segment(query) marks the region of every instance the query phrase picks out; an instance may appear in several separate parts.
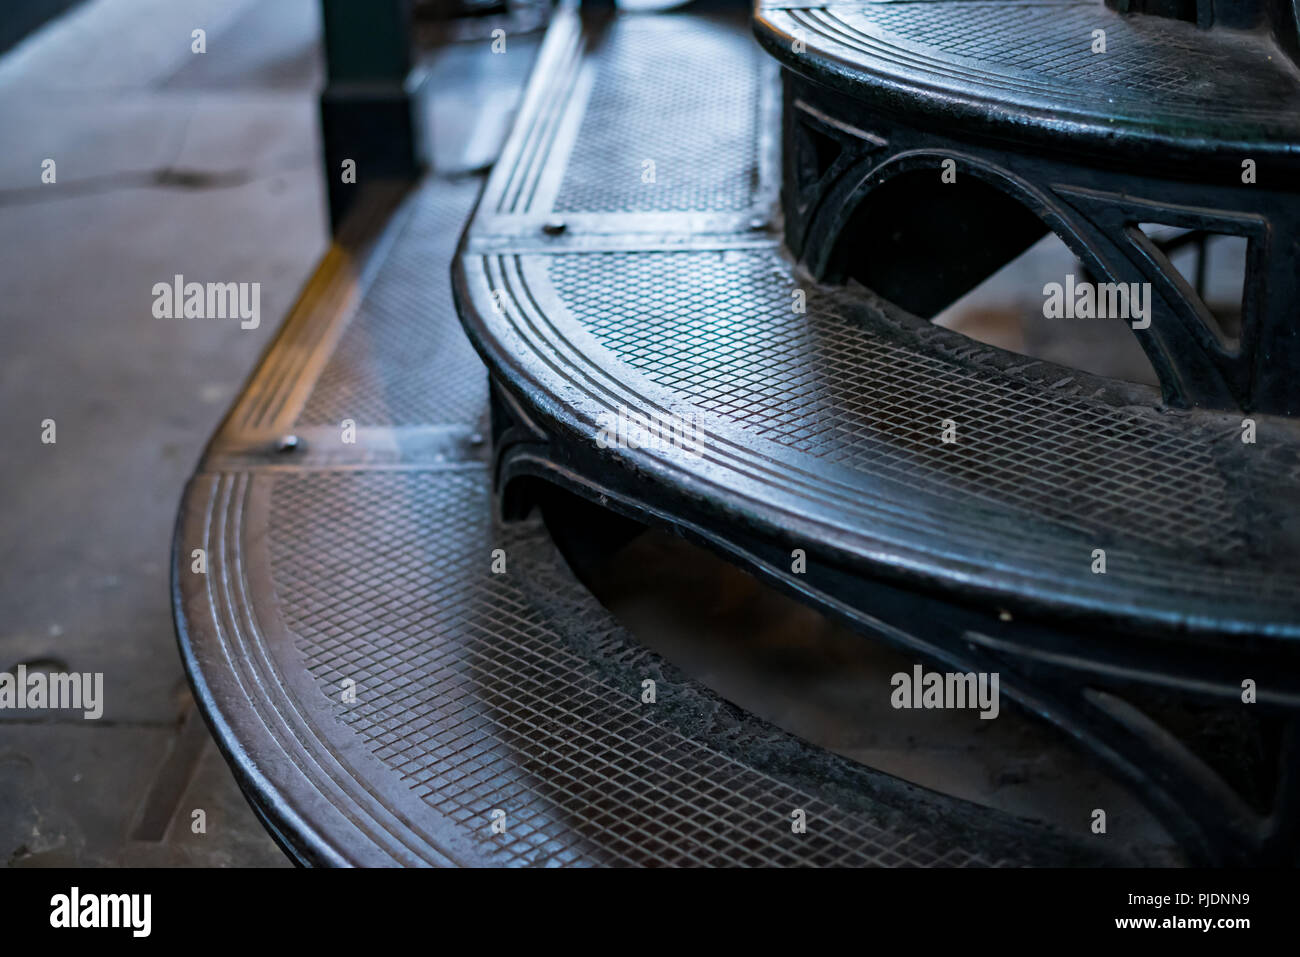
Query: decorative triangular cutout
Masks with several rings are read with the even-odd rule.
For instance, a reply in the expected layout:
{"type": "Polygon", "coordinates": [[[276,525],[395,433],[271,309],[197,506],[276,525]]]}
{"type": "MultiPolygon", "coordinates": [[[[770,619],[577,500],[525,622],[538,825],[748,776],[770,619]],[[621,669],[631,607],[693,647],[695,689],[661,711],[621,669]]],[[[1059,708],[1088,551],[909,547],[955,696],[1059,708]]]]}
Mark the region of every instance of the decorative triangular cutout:
{"type": "Polygon", "coordinates": [[[1127,321],[1117,318],[1094,320],[1047,319],[1044,290],[1055,284],[1096,282],[1095,278],[1056,234],[1050,233],[934,317],[933,322],[986,344],[1095,375],[1158,387],[1158,376],[1127,321]]]}
{"type": "Polygon", "coordinates": [[[1145,222],[1137,224],[1143,233],[1160,251],[1204,309],[1201,317],[1226,353],[1239,355],[1244,302],[1244,285],[1249,244],[1248,237],[1214,232],[1202,229],[1188,229],[1158,223],[1145,222]]]}

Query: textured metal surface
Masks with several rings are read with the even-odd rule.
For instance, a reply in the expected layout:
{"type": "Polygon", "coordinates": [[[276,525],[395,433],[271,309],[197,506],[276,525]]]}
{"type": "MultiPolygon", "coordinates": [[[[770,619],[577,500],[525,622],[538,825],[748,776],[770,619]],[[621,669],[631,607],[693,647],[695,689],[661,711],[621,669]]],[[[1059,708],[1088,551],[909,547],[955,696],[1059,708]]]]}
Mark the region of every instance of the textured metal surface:
{"type": "MultiPolygon", "coordinates": [[[[808,745],[727,704],[636,643],[576,581],[539,523],[493,526],[490,469],[463,448],[458,459],[434,466],[399,438],[438,423],[478,421],[483,368],[472,364],[444,291],[426,278],[446,254],[445,217],[468,205],[464,184],[432,179],[407,198],[368,273],[353,310],[316,300],[327,327],[316,338],[338,349],[328,361],[290,365],[298,379],[323,368],[315,383],[295,381],[276,391],[311,395],[304,421],[346,414],[391,428],[361,432],[354,446],[238,458],[243,419],[234,419],[188,487],[175,542],[173,579],[182,653],[200,704],[249,798],[296,859],[314,864],[635,865],[971,865],[1117,862],[1126,850],[1097,851],[1074,838],[914,787],[808,745]],[[431,364],[418,370],[433,402],[410,395],[408,352],[431,364]],[[212,556],[206,575],[189,570],[194,547],[212,556]],[[370,441],[398,435],[379,466],[370,441]],[[640,702],[645,677],[658,682],[656,704],[640,702]],[[790,828],[796,808],[808,818],[807,834],[790,828]],[[504,549],[506,570],[492,573],[494,548],[504,549]],[[503,834],[491,829],[497,809],[505,813],[503,834]]],[[[289,328],[263,364],[281,370],[301,338],[289,328]]]]}
{"type": "MultiPolygon", "coordinates": [[[[1215,435],[1082,396],[1078,384],[1059,380],[1042,389],[1009,376],[976,375],[943,355],[849,318],[849,296],[813,289],[804,314],[789,307],[798,284],[776,251],[717,253],[642,253],[552,257],[545,263],[561,304],[619,360],[680,397],[679,413],[708,412],[737,427],[830,463],[868,473],[886,474],[959,503],[969,497],[1063,523],[1103,541],[1132,538],[1177,557],[1210,551],[1243,571],[1249,539],[1260,537],[1249,512],[1235,516],[1228,486],[1214,459],[1234,455],[1234,434],[1215,435]],[[954,448],[935,441],[937,425],[947,418],[959,423],[961,438],[954,448]]],[[[1253,556],[1257,564],[1292,559],[1286,552],[1253,556]]],[[[1293,473],[1277,472],[1277,481],[1295,481],[1300,463],[1293,449],[1293,473]]],[[[1214,572],[1204,585],[1232,587],[1214,572]]],[[[1285,584],[1296,595],[1300,579],[1285,584]]]]}
{"type": "MultiPolygon", "coordinates": [[[[317,863],[467,863],[512,865],[657,864],[966,865],[1094,860],[1055,836],[922,791],[817,751],[729,707],[630,640],[573,578],[538,524],[501,531],[491,525],[489,470],[473,461],[428,468],[405,463],[372,470],[359,446],[353,468],[271,463],[234,472],[201,471],[190,485],[177,540],[178,617],[184,650],[198,696],[253,800],[297,856],[317,863]],[[187,575],[189,548],[204,547],[215,559],[208,576],[187,575]],[[643,678],[659,681],[659,705],[640,703],[643,678]],[[809,833],[795,835],[788,818],[796,807],[808,815],[809,833]],[[506,573],[492,574],[492,549],[505,549],[506,573]],[[507,813],[504,835],[490,829],[496,808],[507,813]],[[355,682],[356,702],[340,700],[347,680],[355,682]]],[[[404,255],[429,257],[429,232],[447,202],[435,181],[411,196],[407,217],[338,346],[399,338],[418,354],[430,349],[434,371],[448,378],[482,379],[448,343],[462,334],[447,311],[419,298],[388,301],[384,279],[404,255]]],[[[322,374],[311,401],[356,401],[358,380],[370,391],[397,384],[409,371],[394,353],[364,353],[363,376],[322,374]]]]}
{"type": "Polygon", "coordinates": [[[518,236],[563,243],[563,238],[540,232],[542,215],[609,235],[634,230],[672,229],[689,220],[692,230],[708,233],[767,216],[776,198],[779,119],[775,66],[757,47],[741,8],[716,18],[646,14],[594,15],[585,22],[573,11],[559,12],[548,31],[515,127],[498,164],[506,172],[489,180],[482,209],[501,215],[500,225],[518,236]]]}
{"type": "Polygon", "coordinates": [[[743,211],[751,206],[758,181],[759,74],[764,58],[742,26],[641,17],[616,20],[590,63],[597,76],[554,207],[556,211],[622,212],[743,211]],[[647,182],[648,162],[653,163],[653,181],[647,182]]]}
{"type": "MultiPolygon", "coordinates": [[[[709,744],[708,725],[721,719],[721,703],[695,688],[678,695],[670,668],[621,634],[569,575],[537,525],[501,532],[491,527],[488,481],[483,469],[436,471],[282,473],[274,478],[268,532],[271,572],[284,624],[318,692],[298,703],[321,723],[338,723],[360,738],[388,771],[372,788],[407,788],[450,826],[463,829],[481,861],[507,865],[648,864],[711,865],[966,865],[995,863],[1002,850],[925,827],[909,826],[892,810],[865,813],[764,773],[709,744]],[[655,677],[671,688],[658,707],[640,703],[640,677],[655,677]],[[813,823],[806,835],[793,835],[787,818],[794,808],[803,808],[813,823]],[[503,547],[510,562],[504,575],[489,571],[492,548],[503,547]],[[337,704],[345,679],[355,680],[358,700],[352,707],[337,704]],[[490,812],[497,807],[507,812],[507,834],[492,834],[490,812]],[[698,714],[714,715],[686,735],[680,721],[696,724],[698,714]]],[[[756,731],[742,718],[728,733],[737,742],[756,731]]],[[[767,746],[803,750],[769,729],[767,746]]],[[[929,816],[923,798],[917,807],[917,823],[929,816]]]]}
{"type": "Polygon", "coordinates": [[[1174,416],[1111,396],[1104,380],[1003,354],[910,319],[863,292],[850,295],[810,284],[806,315],[791,311],[793,280],[778,254],[760,249],[713,252],[556,255],[476,260],[467,265],[470,284],[511,290],[503,317],[490,331],[494,365],[508,352],[511,366],[568,396],[563,428],[593,447],[601,416],[623,407],[697,421],[706,455],[695,459],[664,449],[607,452],[604,461],[655,460],[681,478],[719,481],[771,513],[771,525],[791,547],[828,547],[893,577],[917,560],[962,592],[975,584],[1012,603],[1030,600],[1193,625],[1285,632],[1300,620],[1296,514],[1299,444],[1289,424],[1269,419],[1274,438],[1265,450],[1240,443],[1240,420],[1205,414],[1174,416]],[[1089,573],[1095,547],[1107,549],[1108,576],[1089,573]],[[957,422],[958,442],[941,442],[944,420],[957,422]]]}
{"type": "Polygon", "coordinates": [[[1129,144],[1160,142],[1212,156],[1216,147],[1250,142],[1257,152],[1294,164],[1291,148],[1300,130],[1300,80],[1285,52],[1264,34],[1249,31],[1201,30],[1192,24],[1145,16],[1123,16],[1093,0],[921,0],[915,2],[799,3],[776,0],[758,3],[757,32],[768,50],[797,70],[842,89],[899,105],[886,90],[905,91],[917,112],[1020,126],[1015,135],[1055,137],[1076,136],[1078,149],[1122,150],[1129,144]],[[1105,30],[1106,52],[1092,52],[1093,30],[1105,30]],[[803,47],[794,50],[795,37],[803,38],[803,47]]]}
{"type": "Polygon", "coordinates": [[[337,425],[347,418],[362,426],[398,426],[448,423],[477,425],[486,403],[486,380],[479,361],[460,330],[444,321],[453,309],[447,268],[460,230],[477,197],[482,181],[476,178],[427,182],[381,265],[298,418],[297,425],[337,425]]]}
{"type": "MultiPolygon", "coordinates": [[[[1155,266],[1145,274],[1123,224],[1153,221],[1265,239],[1259,211],[1288,210],[1284,193],[1245,195],[1237,179],[1196,188],[1162,173],[1124,178],[1058,155],[1050,161],[987,145],[990,114],[950,135],[902,120],[878,122],[874,107],[917,105],[918,60],[908,60],[887,83],[859,58],[837,80],[810,40],[807,70],[835,88],[822,99],[809,82],[785,73],[787,148],[792,110],[802,110],[821,134],[805,182],[783,170],[785,229],[808,209],[841,219],[807,228],[834,240],[855,194],[901,171],[934,172],[912,182],[940,190],[939,158],[956,155],[960,174],[1001,192],[1066,239],[1094,275],[1152,282],[1162,298],[1150,331],[1156,357],[1192,356],[1187,364],[1160,367],[1166,394],[998,350],[929,324],[855,283],[829,284],[820,265],[796,266],[764,227],[764,221],[709,219],[707,187],[697,209],[651,220],[585,195],[589,209],[567,211],[561,229],[543,230],[523,184],[564,181],[580,159],[564,135],[538,136],[556,89],[567,89],[562,127],[580,128],[594,103],[581,79],[599,84],[600,25],[559,16],[523,116],[486,189],[491,198],[468,229],[453,275],[462,319],[499,387],[494,413],[497,494],[512,515],[537,477],[708,545],[869,634],[960,670],[1001,671],[1003,693],[1067,733],[1135,788],[1198,861],[1289,860],[1294,852],[1287,816],[1296,802],[1285,784],[1273,788],[1274,818],[1246,810],[1223,778],[1138,705],[1118,704],[1172,689],[1203,706],[1240,708],[1239,674],[1267,673],[1269,714],[1291,721],[1300,702],[1300,433],[1292,420],[1255,413],[1268,441],[1243,444],[1241,413],[1179,410],[1169,397],[1214,408],[1287,409],[1292,329],[1282,322],[1290,288],[1284,242],[1251,274],[1267,277],[1271,311],[1231,357],[1209,344],[1193,306],[1155,266]],[[698,455],[669,444],[602,445],[597,438],[620,413],[695,423],[698,455]],[[843,95],[854,79],[886,91],[870,103],[843,95]]],[[[665,141],[691,136],[697,111],[747,110],[750,98],[696,89],[697,101],[666,126],[653,86],[628,83],[621,121],[665,141]]],[[[969,71],[955,78],[1046,139],[1092,135],[1076,118],[1050,122],[1004,90],[972,85],[969,71]]],[[[584,179],[617,179],[628,157],[613,149],[583,156],[584,179]]],[[[759,36],[789,64],[791,36],[765,36],[762,18],[790,11],[762,7],[759,36]]],[[[933,96],[945,118],[968,121],[970,103],[933,96]]],[[[710,156],[690,171],[706,187],[728,161],[710,156]]],[[[1066,79],[1037,78],[1040,108],[1066,79]]],[[[902,263],[916,283],[941,281],[914,263],[902,263]]],[[[1153,124],[1143,149],[1178,131],[1153,124]]],[[[997,4],[1013,34],[1020,5],[997,4]]],[[[846,18],[881,5],[835,5],[846,18]]],[[[898,238],[869,217],[859,228],[898,238]]]]}
{"type": "Polygon", "coordinates": [[[1255,94],[1250,103],[1226,102],[1206,97],[1208,78],[1236,55],[1244,59],[1250,44],[1246,36],[1207,43],[1204,33],[1184,24],[1174,27],[1145,17],[1123,17],[1090,0],[1031,4],[956,0],[952,2],[925,2],[864,4],[856,15],[840,7],[827,12],[825,24],[838,20],[862,33],[917,53],[979,63],[983,70],[971,79],[1004,80],[1027,74],[1060,82],[1060,92],[1079,96],[1079,83],[1138,96],[1167,95],[1194,101],[1209,99],[1209,108],[1232,114],[1246,110],[1263,112],[1296,107],[1298,92],[1294,77],[1283,67],[1253,71],[1248,79],[1255,94]],[[1092,29],[1107,30],[1106,55],[1091,52],[1092,29]]]}
{"type": "MultiPolygon", "coordinates": [[[[500,474],[461,446],[440,446],[434,463],[406,436],[474,419],[479,372],[454,343],[440,269],[441,188],[432,180],[410,198],[356,294],[357,309],[318,304],[328,324],[312,340],[310,360],[281,355],[301,341],[292,333],[268,356],[264,367],[289,372],[274,395],[310,396],[300,422],[309,433],[306,452],[244,454],[240,416],[188,488],[174,548],[177,621],[197,696],[251,797],[294,854],[306,862],[580,866],[580,864],[915,864],[1098,863],[1097,848],[913,787],[827,754],[739,712],[640,648],[574,580],[540,525],[494,526],[488,517],[511,468],[561,472],[565,482],[603,502],[599,482],[617,486],[618,506],[686,530],[758,568],[757,554],[787,562],[791,540],[810,549],[807,578],[786,584],[806,599],[873,622],[922,656],[1004,670],[1016,701],[1059,723],[1096,753],[1113,747],[1109,737],[1017,682],[1026,671],[1046,671],[1071,692],[1091,689],[1069,671],[1109,670],[1139,686],[1145,660],[1123,657],[1118,667],[1101,652],[1127,639],[1215,630],[1230,620],[1251,638],[1252,651],[1295,626],[1294,576],[1259,581],[1261,556],[1291,562],[1294,437],[1282,424],[1248,478],[1249,492],[1268,491],[1263,507],[1243,496],[1217,506],[1216,477],[1241,477],[1237,432],[1223,416],[1168,418],[1137,406],[1144,392],[1022,361],[927,328],[859,290],[847,295],[809,285],[809,309],[797,323],[789,303],[794,281],[771,237],[743,220],[769,196],[758,128],[751,129],[757,186],[744,196],[731,183],[734,157],[700,154],[688,128],[707,105],[721,114],[766,95],[683,82],[666,101],[657,85],[626,82],[633,52],[560,12],[541,55],[530,98],[468,234],[455,276],[457,301],[508,400],[495,393],[500,474]],[[624,101],[629,155],[605,156],[612,169],[627,161],[639,172],[637,118],[693,160],[680,177],[646,183],[668,199],[625,209],[621,190],[572,192],[565,229],[542,232],[537,214],[564,192],[575,145],[600,145],[601,131],[583,130],[583,110],[601,107],[599,65],[623,71],[623,88],[660,105],[641,113],[624,101]],[[707,454],[699,463],[643,450],[595,451],[596,415],[621,405],[703,417],[707,454]],[[1031,599],[1046,608],[1113,614],[1145,634],[1095,628],[1097,642],[1071,645],[1033,620],[998,616],[991,599],[1031,599]],[[955,404],[977,451],[997,456],[997,471],[935,454],[939,421],[926,441],[925,418],[955,404]],[[320,439],[338,415],[389,427],[324,451],[320,439]],[[1126,469],[1089,461],[1088,432],[1100,433],[1126,469]],[[1177,501],[1196,519],[1178,541],[1160,541],[1177,501]],[[1112,575],[1088,574],[1089,552],[1101,534],[1112,556],[1112,575]],[[1097,518],[1109,495],[1154,495],[1157,505],[1114,504],[1097,518]],[[214,556],[208,575],[189,574],[190,549],[214,556]],[[991,601],[977,610],[943,602],[976,594],[991,601]],[[658,704],[638,697],[645,676],[658,681],[658,704]],[[809,833],[790,830],[790,811],[808,812],[809,833]],[[403,364],[407,352],[427,356],[433,372],[403,364]],[[873,577],[937,593],[924,599],[873,577]],[[1204,543],[1223,536],[1223,558],[1207,554],[1204,543]],[[493,574],[493,549],[503,548],[507,569],[493,574]]],[[[720,46],[691,40],[680,45],[703,75],[720,46]]],[[[702,28],[693,17],[664,16],[662,30],[691,38],[702,28]]],[[[1288,672],[1261,691],[1261,703],[1293,694],[1288,672]]],[[[1185,779],[1165,776],[1159,809],[1170,810],[1168,792],[1185,779]]],[[[1130,854],[1123,841],[1107,842],[1106,855],[1130,854]]]]}
{"type": "MultiPolygon", "coordinates": [[[[1161,412],[1154,393],[1005,353],[917,321],[859,288],[822,286],[799,276],[769,238],[742,226],[703,237],[689,217],[645,230],[623,212],[597,217],[602,196],[591,193],[592,215],[554,241],[516,226],[527,214],[482,215],[471,225],[458,266],[468,329],[507,383],[521,376],[538,412],[567,431],[594,437],[600,413],[626,408],[701,419],[708,454],[694,462],[654,451],[611,458],[658,459],[676,475],[667,484],[709,481],[729,486],[793,546],[826,546],[840,560],[894,577],[915,570],[927,585],[937,578],[965,594],[982,590],[1000,602],[1032,602],[1202,629],[1295,633],[1300,622],[1300,436],[1284,419],[1267,419],[1268,443],[1243,445],[1239,417],[1161,412]],[[623,224],[625,252],[587,251],[590,234],[608,235],[623,224]],[[1091,574],[1092,549],[1106,548],[1109,574],[1091,574]],[[939,441],[945,419],[957,423],[958,442],[939,441]],[[807,292],[806,312],[795,311],[793,292],[807,292]]],[[[665,115],[655,85],[624,82],[621,126],[642,128],[627,140],[689,141],[704,109],[721,118],[750,109],[753,94],[689,84],[695,104],[665,115]]],[[[626,154],[593,151],[583,159],[560,139],[536,145],[535,121],[525,115],[486,189],[489,196],[506,194],[525,168],[568,179],[576,162],[594,164],[583,179],[614,180],[626,154]]],[[[703,215],[713,184],[732,160],[720,153],[689,166],[703,215]]],[[[713,50],[684,43],[678,72],[708,74],[713,50]]],[[[610,47],[592,40],[588,57],[566,52],[562,69],[579,76],[610,47]]],[[[702,21],[663,15],[656,30],[692,36],[702,21]]],[[[639,48],[647,71],[658,70],[659,47],[639,48]]],[[[675,196],[692,194],[676,182],[643,187],[675,196]]],[[[555,86],[545,71],[534,79],[533,92],[555,86]]],[[[548,43],[573,26],[561,16],[548,43]]],[[[565,51],[584,49],[579,40],[566,40],[565,51]]]]}
{"type": "Polygon", "coordinates": [[[850,275],[908,310],[930,317],[1014,258],[1048,229],[1069,246],[1090,274],[1151,291],[1149,322],[1133,329],[1161,384],[1163,400],[1171,408],[1212,408],[1300,416],[1300,340],[1293,309],[1300,290],[1296,235],[1300,232],[1300,198],[1294,188],[1300,145],[1300,81],[1294,65],[1266,30],[1205,29],[1163,17],[1119,14],[1098,3],[950,3],[942,1],[827,6],[758,5],[754,21],[759,38],[785,66],[783,205],[787,246],[814,277],[838,281],[850,275]],[[1229,338],[1198,293],[1138,227],[1145,222],[1232,236],[1248,243],[1240,302],[1240,331],[1229,338]],[[928,175],[942,166],[953,172],[949,190],[928,175]]]}

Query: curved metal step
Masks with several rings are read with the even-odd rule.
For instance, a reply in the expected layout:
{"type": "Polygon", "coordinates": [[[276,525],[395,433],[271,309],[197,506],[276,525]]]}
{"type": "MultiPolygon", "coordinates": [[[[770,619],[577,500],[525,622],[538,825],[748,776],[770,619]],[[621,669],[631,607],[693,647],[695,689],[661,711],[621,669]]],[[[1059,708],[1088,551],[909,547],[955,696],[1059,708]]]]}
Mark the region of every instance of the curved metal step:
{"type": "MultiPolygon", "coordinates": [[[[1294,707],[1294,593],[1284,580],[1236,599],[1215,575],[1258,585],[1250,562],[1291,560],[1295,438],[1281,421],[1245,471],[1223,417],[1158,413],[1142,406],[1149,393],[1025,363],[919,324],[866,294],[803,283],[809,308],[791,325],[792,274],[767,227],[776,200],[775,75],[739,21],[687,16],[579,17],[562,10],[547,37],[515,131],[480,200],[450,280],[446,263],[481,181],[431,177],[409,196],[376,190],[346,227],[211,445],[184,497],[174,545],[173,592],[181,649],[198,700],[255,808],[297,861],[330,864],[985,864],[1144,863],[1142,846],[1060,833],[915,787],[812,747],[723,702],[638,645],[577,582],[540,524],[491,520],[519,476],[543,475],[609,506],[699,537],[813,602],[854,619],[866,614],[926,659],[955,660],[953,649],[925,643],[936,633],[1006,672],[1095,668],[1137,686],[1154,676],[1216,692],[1243,659],[1259,669],[1261,707],[1294,707]],[[596,447],[597,414],[611,405],[700,416],[709,441],[704,457],[596,447]],[[941,399],[972,415],[971,446],[940,460],[906,406],[941,399]],[[1110,587],[1059,594],[1073,546],[1089,546],[1099,527],[1111,557],[1110,587]],[[1185,584],[1147,594],[1139,585],[1148,562],[1192,570],[1212,593],[1183,604],[1185,584]],[[1096,519],[1086,478],[1160,493],[1152,507],[1117,501],[1096,519]],[[1048,445],[1002,462],[1003,486],[990,485],[979,459],[1010,433],[1048,445]],[[1086,458],[1088,428],[1139,464],[1118,477],[1086,458]],[[1192,534],[1232,545],[1217,566],[1194,540],[1160,541],[1181,506],[1192,534]],[[496,392],[454,320],[452,292],[495,376],[496,392]],[[1064,638],[1042,624],[1062,611],[1091,628],[1064,638]],[[810,550],[806,578],[789,570],[790,542],[810,550]],[[1244,487],[1224,515],[1219,481],[1244,487]],[[793,810],[806,812],[807,833],[790,828],[793,810]],[[641,701],[646,679],[657,682],[656,701],[641,701]],[[1156,473],[1182,463],[1165,485],[1156,473]]],[[[1125,780],[1152,784],[1163,824],[1199,840],[1168,796],[1187,782],[1161,761],[1135,771],[1130,760],[1125,780]]],[[[1231,846],[1248,819],[1230,815],[1208,846],[1231,846]]],[[[1064,714],[1051,694],[1016,699],[1049,718],[1064,714]]],[[[1105,736],[1086,722],[1066,729],[1095,749],[1105,736]]],[[[1128,721],[1122,699],[1098,693],[1096,703],[1128,721]]]]}
{"type": "Polygon", "coordinates": [[[1204,30],[1191,23],[1150,16],[1125,16],[1094,0],[925,0],[921,2],[757,0],[755,26],[760,42],[789,68],[883,110],[904,110],[920,124],[968,124],[990,134],[1032,141],[1075,157],[1089,154],[1109,162],[1121,155],[1140,156],[1147,167],[1173,164],[1208,176],[1213,169],[1238,174],[1242,156],[1274,165],[1281,178],[1296,171],[1300,136],[1300,79],[1288,54],[1265,30],[1204,30]]]}
{"type": "MultiPolygon", "coordinates": [[[[1085,274],[1112,291],[1102,315],[1115,324],[1132,317],[1119,289],[1147,297],[1143,319],[1131,326],[1171,408],[1207,408],[1300,417],[1300,339],[1293,316],[1300,293],[1300,199],[1295,189],[1300,143],[1300,84],[1294,62],[1295,12],[1270,3],[1224,7],[1211,30],[1168,17],[1191,11],[1157,4],[1165,15],[1121,14],[1094,0],[993,0],[805,5],[763,0],[756,5],[754,26],[761,43],[783,66],[785,159],[782,194],[786,246],[818,280],[855,279],[911,312],[930,318],[1049,231],[1071,249],[1085,274]],[[1246,251],[1239,290],[1222,318],[1207,304],[1202,255],[1194,287],[1169,258],[1172,248],[1146,231],[1233,238],[1246,251]],[[1278,28],[1231,29],[1223,21],[1265,16],[1278,28]]],[[[1214,12],[1204,4],[1196,10],[1207,28],[1214,12]]]]}
{"type": "Polygon", "coordinates": [[[496,377],[583,473],[622,475],[645,501],[683,497],[694,521],[735,513],[787,546],[821,550],[828,561],[919,587],[942,587],[993,612],[1085,615],[1133,629],[1300,639],[1300,429],[1285,417],[1260,418],[1267,440],[1243,445],[1240,416],[1163,411],[1154,392],[1003,352],[917,320],[860,288],[817,285],[795,271],[771,236],[752,227],[766,221],[775,187],[770,141],[773,82],[750,45],[695,17],[624,17],[605,30],[583,34],[576,18],[562,18],[552,31],[521,122],[489,184],[456,263],[457,291],[466,327],[496,377]],[[699,448],[597,448],[602,428],[622,411],[699,426],[699,448]],[[741,141],[707,154],[703,111],[725,118],[741,141]],[[702,83],[711,74],[753,79],[733,86],[702,83]],[[656,183],[642,183],[643,156],[655,161],[656,183]],[[1107,574],[1091,571],[1097,548],[1106,552],[1107,574]],[[532,181],[559,187],[519,191],[518,184],[532,181]],[[944,442],[945,422],[954,424],[956,441],[944,442]],[[644,83],[621,82],[642,70],[644,83]]]}
{"type": "Polygon", "coordinates": [[[181,652],[201,706],[248,796],[284,847],[301,863],[339,865],[960,865],[1101,863],[1129,851],[1094,845],[899,781],[814,748],[730,706],[636,643],[575,580],[539,522],[494,526],[482,428],[487,407],[486,377],[456,323],[445,278],[457,230],[473,203],[478,181],[429,181],[404,202],[384,234],[331,253],[187,488],[174,543],[173,585],[181,652]],[[657,682],[655,703],[642,702],[645,680],[657,682]],[[345,441],[342,417],[355,420],[356,442],[345,441]],[[796,809],[807,817],[806,834],[790,827],[796,809]],[[207,557],[206,572],[195,572],[195,549],[207,557]]]}
{"type": "MultiPolygon", "coordinates": [[[[1135,788],[1200,861],[1291,859],[1298,790],[1282,770],[1300,745],[1294,732],[1300,699],[1300,422],[1256,413],[1257,442],[1243,443],[1243,415],[1169,408],[1153,390],[1004,352],[923,322],[858,285],[818,283],[791,261],[776,237],[778,80],[739,24],[691,15],[584,17],[561,11],[551,26],[521,114],[459,249],[453,286],[464,326],[493,375],[495,491],[507,515],[526,509],[531,481],[539,478],[634,517],[696,539],[869,635],[964,671],[1000,671],[1003,693],[1065,731],[1135,788]],[[1270,722],[1266,782],[1229,782],[1199,751],[1195,725],[1161,712],[1167,693],[1221,712],[1228,722],[1270,722]],[[1243,708],[1243,679],[1264,674],[1257,709],[1243,708]],[[1268,809],[1249,806],[1234,789],[1269,793],[1268,809]]],[[[1267,288],[1277,304],[1285,301],[1288,280],[1267,288]]],[[[782,197],[787,218],[800,197],[782,197]]]]}

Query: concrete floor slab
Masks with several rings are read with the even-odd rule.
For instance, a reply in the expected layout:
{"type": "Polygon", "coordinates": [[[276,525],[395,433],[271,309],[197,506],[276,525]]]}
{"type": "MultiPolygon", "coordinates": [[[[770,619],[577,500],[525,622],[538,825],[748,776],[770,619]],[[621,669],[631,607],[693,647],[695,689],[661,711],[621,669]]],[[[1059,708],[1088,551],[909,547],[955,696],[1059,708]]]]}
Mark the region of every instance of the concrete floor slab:
{"type": "MultiPolygon", "coordinates": [[[[181,70],[193,57],[210,55],[219,48],[211,43],[256,4],[254,0],[92,0],[28,37],[0,61],[0,88],[37,94],[62,93],[90,94],[94,92],[113,94],[155,86],[181,70]],[[195,29],[204,29],[207,53],[195,53],[192,35],[195,29]]],[[[300,5],[300,0],[275,0],[267,5],[289,12],[300,5]]]]}
{"type": "Polygon", "coordinates": [[[193,708],[175,647],[167,569],[174,514],[184,483],[208,438],[327,245],[327,225],[318,164],[317,27],[312,0],[279,0],[274,4],[156,0],[87,3],[0,58],[0,127],[8,131],[0,176],[0,422],[7,446],[0,477],[0,670],[26,662],[104,674],[105,714],[98,722],[61,712],[0,714],[0,859],[19,864],[280,864],[285,860],[245,803],[200,722],[196,746],[193,708]],[[178,274],[199,282],[260,282],[261,324],[245,331],[234,321],[155,319],[152,288],[178,274]],[[270,71],[266,85],[248,65],[259,58],[276,60],[276,48],[300,68],[270,71]],[[200,69],[189,47],[191,26],[208,28],[208,58],[200,69]],[[186,811],[201,807],[207,812],[207,833],[192,834],[186,811]],[[39,161],[56,156],[59,180],[42,186],[39,161]],[[40,422],[55,419],[57,443],[42,444],[40,422]]]}

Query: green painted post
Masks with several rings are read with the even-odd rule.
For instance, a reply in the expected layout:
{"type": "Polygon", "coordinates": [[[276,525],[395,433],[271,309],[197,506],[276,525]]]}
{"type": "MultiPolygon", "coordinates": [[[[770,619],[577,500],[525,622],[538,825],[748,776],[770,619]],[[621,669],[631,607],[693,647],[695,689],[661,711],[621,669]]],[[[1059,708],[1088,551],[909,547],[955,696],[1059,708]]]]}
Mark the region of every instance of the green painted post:
{"type": "Polygon", "coordinates": [[[417,92],[412,81],[413,49],[411,0],[321,0],[327,75],[327,85],[321,97],[322,131],[331,222],[336,232],[357,194],[366,184],[382,180],[413,180],[419,175],[427,156],[423,125],[417,111],[417,92]]]}

